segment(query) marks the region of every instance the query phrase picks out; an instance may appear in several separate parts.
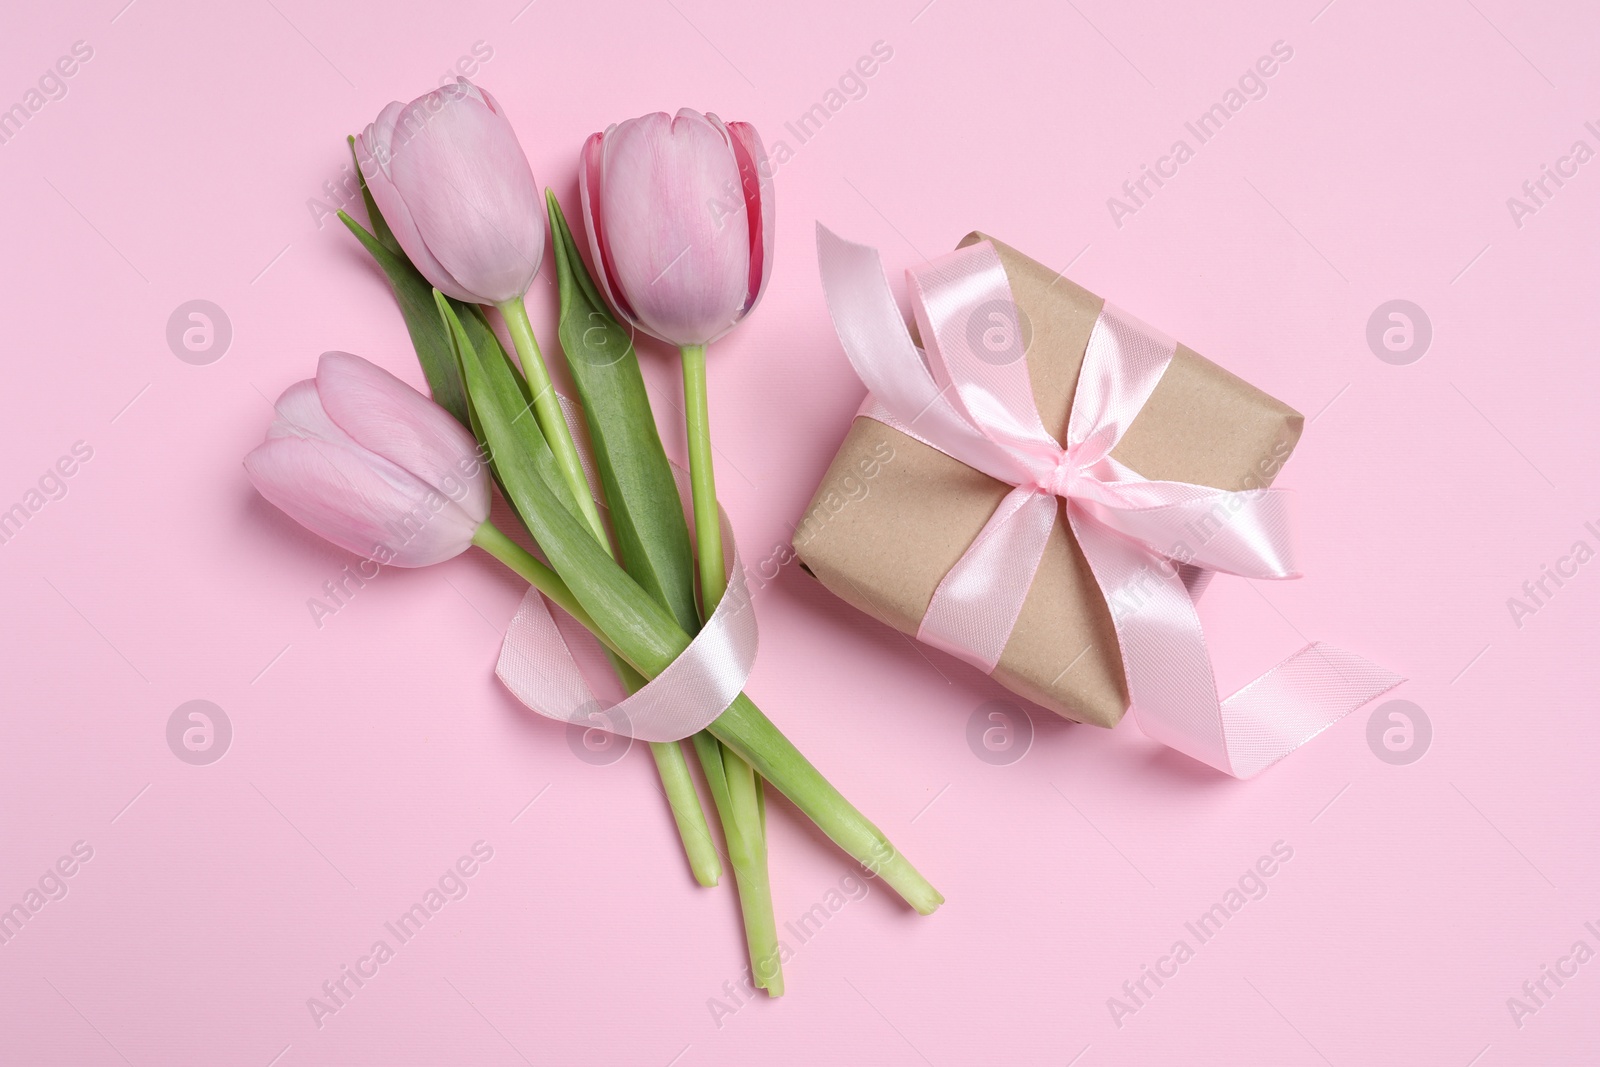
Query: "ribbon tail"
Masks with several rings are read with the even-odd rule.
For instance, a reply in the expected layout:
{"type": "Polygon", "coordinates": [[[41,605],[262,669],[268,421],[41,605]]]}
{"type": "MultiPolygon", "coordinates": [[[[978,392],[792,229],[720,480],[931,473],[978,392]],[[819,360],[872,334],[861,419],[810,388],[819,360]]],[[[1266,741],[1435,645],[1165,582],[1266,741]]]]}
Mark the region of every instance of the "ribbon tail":
{"type": "Polygon", "coordinates": [[[1250,778],[1284,757],[1351,712],[1400,684],[1404,678],[1353,653],[1322,643],[1312,643],[1240,689],[1220,705],[1230,766],[1226,769],[1239,778],[1250,778]]]}
{"type": "Polygon", "coordinates": [[[1074,504],[1068,506],[1068,520],[1111,612],[1135,720],[1147,736],[1226,773],[1232,773],[1212,668],[1193,600],[1181,572],[1150,556],[1141,546],[1100,525],[1074,504]]]}
{"type": "Polygon", "coordinates": [[[1315,642],[1219,702],[1213,672],[1193,598],[1196,575],[1157,565],[1134,543],[1069,509],[1074,531],[1112,612],[1135,720],[1146,736],[1232,776],[1248,779],[1284,757],[1351,712],[1402,682],[1403,678],[1354,654],[1315,642]]]}
{"type": "Polygon", "coordinates": [[[536,589],[530,588],[521,602],[504,638],[496,667],[496,675],[511,693],[522,703],[545,717],[586,726],[596,725],[594,715],[601,710],[592,690],[587,683],[543,597],[536,589]]]}

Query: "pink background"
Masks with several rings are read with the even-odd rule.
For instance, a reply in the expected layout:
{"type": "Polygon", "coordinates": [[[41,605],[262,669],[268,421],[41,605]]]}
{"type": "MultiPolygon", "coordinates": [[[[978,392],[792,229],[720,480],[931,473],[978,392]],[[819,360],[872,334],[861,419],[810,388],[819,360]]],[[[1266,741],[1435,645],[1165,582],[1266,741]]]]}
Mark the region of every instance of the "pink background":
{"type": "MultiPolygon", "coordinates": [[[[0,509],[21,501],[80,440],[94,453],[0,550],[4,713],[0,727],[0,908],[17,903],[80,840],[94,854],[0,951],[0,1061],[22,1064],[938,1064],[1573,1064],[1591,1061],[1600,1038],[1600,962],[1587,962],[1518,1026],[1506,1002],[1600,925],[1594,806],[1597,564],[1586,566],[1518,627],[1506,604],[1600,521],[1600,475],[1594,461],[1600,160],[1587,163],[1518,227],[1505,202],[1600,124],[1592,9],[1486,0],[1001,4],[953,0],[767,5],[691,0],[347,4],[110,0],[12,9],[0,34],[0,107],[11,105],[80,40],[94,53],[0,151],[8,373],[0,405],[0,509]],[[422,572],[386,571],[318,629],[306,604],[350,560],[256,498],[238,464],[270,419],[269,401],[332,347],[361,353],[420,383],[393,299],[343,229],[312,211],[347,159],[343,142],[392,98],[418,95],[481,41],[481,82],[508,107],[537,173],[572,209],[580,139],[609,121],[686,104],[749,121],[796,152],[778,172],[778,264],[761,310],[712,354],[712,396],[724,496],[752,561],[783,545],[862,394],[830,330],[816,274],[813,221],[879,247],[894,274],[982,227],[1116,301],[1304,411],[1311,425],[1281,484],[1298,490],[1306,579],[1282,586],[1218,579],[1202,605],[1224,690],[1318,638],[1400,670],[1434,732],[1423,759],[1393,766],[1369,748],[1365,708],[1258,780],[1239,784],[1157,749],[1134,731],[1068,726],[1036,710],[1033,747],[1008,766],[982,762],[966,742],[969,719],[1003,689],[842,607],[791,564],[758,597],[764,652],[750,689],[783,727],[949,896],[938,915],[920,920],[878,887],[839,910],[787,965],[789,996],[712,1015],[744,955],[732,891],[692,885],[643,749],[596,767],[501,691],[490,671],[519,587],[481,553],[422,572]],[[479,840],[494,850],[467,887],[319,1028],[306,1005],[479,840]],[[1279,41],[1294,51],[1254,99],[1119,228],[1106,205],[1279,41]],[[224,759],[204,767],[176,759],[164,732],[175,707],[198,698],[222,707],[234,732],[224,759]],[[232,322],[232,346],[209,366],[180,362],[165,340],[168,316],[192,299],[213,300],[232,322]],[[1409,366],[1380,362],[1365,338],[1373,309],[1401,297],[1425,309],[1433,345],[1409,366]],[[1211,942],[1197,946],[1184,930],[1280,840],[1294,855],[1211,942]],[[807,144],[785,131],[879,40],[894,54],[807,144]],[[1196,953],[1119,1027],[1107,1002],[1183,937],[1196,953]]],[[[797,919],[853,869],[789,808],[773,805],[772,872],[779,923],[797,919]]],[[[682,455],[675,367],[653,346],[642,353],[672,451],[682,455]]],[[[552,337],[549,270],[529,298],[543,336],[552,337]]]]}

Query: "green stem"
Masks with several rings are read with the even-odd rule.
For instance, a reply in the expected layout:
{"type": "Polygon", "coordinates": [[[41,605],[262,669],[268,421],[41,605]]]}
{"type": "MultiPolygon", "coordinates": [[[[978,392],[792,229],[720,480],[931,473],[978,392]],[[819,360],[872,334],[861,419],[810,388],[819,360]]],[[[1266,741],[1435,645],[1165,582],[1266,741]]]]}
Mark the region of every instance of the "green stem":
{"type": "MultiPolygon", "coordinates": [[[[699,795],[696,790],[682,747],[678,742],[648,742],[692,875],[701,887],[717,886],[723,873],[721,859],[716,849],[699,795]]],[[[608,657],[629,694],[637,693],[649,681],[612,650],[608,650],[608,657]]]]}
{"type": "Polygon", "coordinates": [[[749,764],[725,748],[723,755],[731,819],[724,819],[724,832],[728,835],[729,857],[735,874],[754,982],[774,997],[783,996],[784,984],[767,860],[767,848],[762,822],[761,784],[749,764]]]}
{"type": "Polygon", "coordinates": [[[610,543],[581,462],[577,448],[541,354],[522,298],[518,297],[499,306],[504,317],[522,365],[524,376],[532,393],[535,417],[584,518],[601,544],[610,550],[610,543]]]}
{"type": "MultiPolygon", "coordinates": [[[[843,850],[880,877],[920,913],[929,915],[945,898],[893,847],[886,837],[833,787],[746,695],[741,693],[708,730],[775,786],[843,850]]],[[[640,617],[640,629],[626,636],[633,655],[622,654],[617,641],[598,628],[558,575],[487,523],[475,535],[473,541],[523,577],[647,677],[654,677],[688,646],[689,636],[663,619],[658,626],[640,617]]]]}
{"type": "Polygon", "coordinates": [[[726,831],[731,811],[727,789],[726,774],[721,743],[707,730],[702,730],[691,738],[713,797],[714,804],[726,831]]]}
{"type": "Polygon", "coordinates": [[[709,410],[706,382],[706,350],[704,345],[691,345],[681,348],[687,435],[699,576],[702,594],[702,613],[708,618],[726,589],[725,564],[717,502],[709,423],[709,410]]]}
{"type": "Polygon", "coordinates": [[[566,584],[556,572],[508,537],[490,522],[486,521],[474,532],[472,542],[492,555],[597,636],[612,651],[622,655],[612,642],[601,634],[593,620],[575,598],[566,584]]]}
{"type": "MultiPolygon", "coordinates": [[[[722,864],[713,842],[705,815],[681,746],[675,742],[650,742],[649,747],[670,806],[691,871],[699,885],[709,887],[718,885],[722,872],[722,864]]],[[[646,680],[639,676],[641,684],[646,680]]]]}
{"type": "MultiPolygon", "coordinates": [[[[737,752],[725,749],[722,755],[729,800],[723,819],[725,836],[729,836],[729,856],[735,871],[754,979],[774,997],[782,995],[784,987],[770,887],[761,781],[737,752]]],[[[726,591],[726,576],[710,434],[705,345],[688,345],[681,348],[686,424],[702,616],[708,619],[726,591]]]]}
{"type": "Polygon", "coordinates": [[[747,695],[741,693],[724,713],[707,728],[728,748],[740,755],[763,779],[771,782],[835,843],[886,883],[921,914],[931,914],[945,899],[892,844],[887,837],[848,801],[766,717],[747,695]]]}
{"type": "MultiPolygon", "coordinates": [[[[649,746],[693,875],[701,886],[714,886],[720,881],[722,866],[681,747],[673,742],[651,742],[649,746]]],[[[586,614],[557,574],[490,523],[484,522],[474,534],[473,542],[500,560],[592,632],[600,636],[592,619],[586,614]]],[[[641,688],[648,680],[624,660],[603,636],[619,676],[631,694],[641,688]]]]}

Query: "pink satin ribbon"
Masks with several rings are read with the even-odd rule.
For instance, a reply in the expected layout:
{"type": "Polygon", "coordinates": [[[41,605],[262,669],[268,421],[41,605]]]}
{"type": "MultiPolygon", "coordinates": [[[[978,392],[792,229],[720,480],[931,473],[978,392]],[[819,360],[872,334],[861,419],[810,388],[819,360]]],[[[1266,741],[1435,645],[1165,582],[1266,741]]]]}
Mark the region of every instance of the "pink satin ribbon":
{"type": "MultiPolygon", "coordinates": [[[[507,689],[529,708],[546,717],[651,742],[677,741],[701,731],[720,715],[742,691],[757,657],[758,631],[749,590],[730,523],[720,510],[728,586],[716,609],[686,649],[654,679],[626,699],[610,704],[597,698],[578,663],[574,648],[595,654],[586,658],[599,659],[597,640],[565,613],[554,616],[537,590],[529,588],[504,638],[495,672],[507,689]]],[[[573,408],[563,403],[569,423],[582,421],[573,408]]],[[[688,477],[676,468],[681,493],[688,477]]],[[[584,436],[575,434],[581,452],[586,452],[584,436]]],[[[594,482],[588,456],[584,455],[585,469],[594,482]]]]}
{"type": "Polygon", "coordinates": [[[1249,778],[1403,679],[1351,653],[1315,642],[1221,701],[1193,599],[1212,571],[1265,579],[1295,578],[1283,491],[1268,489],[1234,492],[1186,483],[1148,480],[1109,456],[1164,374],[1175,352],[1174,342],[1108,305],[1091,332],[1063,446],[1043,427],[1034,400],[1015,306],[999,256],[988,241],[969,246],[908,273],[911,303],[926,350],[918,351],[901,317],[875,250],[843,240],[818,224],[819,262],[826,299],[843,347],[870,394],[862,412],[1014,488],[936,589],[917,637],[992,673],[1011,634],[1063,505],[1068,523],[1111,609],[1134,715],[1144,734],[1228,774],[1249,778]]]}

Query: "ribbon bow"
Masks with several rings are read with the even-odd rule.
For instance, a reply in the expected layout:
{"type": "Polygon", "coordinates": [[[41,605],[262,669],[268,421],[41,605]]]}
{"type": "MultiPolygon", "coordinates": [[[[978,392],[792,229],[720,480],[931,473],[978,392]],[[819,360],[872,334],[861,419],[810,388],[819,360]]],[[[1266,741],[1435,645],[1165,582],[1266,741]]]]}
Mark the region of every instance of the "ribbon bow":
{"type": "Polygon", "coordinates": [[[908,272],[911,302],[925,350],[919,351],[905,327],[874,249],[843,240],[818,224],[819,261],[827,303],[845,351],[870,394],[862,412],[1014,488],[935,591],[916,637],[992,673],[1011,634],[1062,508],[1112,614],[1134,715],[1144,734],[1235,777],[1250,777],[1403,679],[1349,652],[1315,642],[1220,701],[1193,598],[1211,571],[1273,580],[1297,577],[1289,542],[1285,495],[1281,490],[1230,491],[1186,483],[1145,479],[1110,455],[1161,379],[1176,350],[1171,340],[1107,305],[1089,339],[1063,445],[1040,421],[1029,377],[1016,305],[997,253],[987,240],[908,272]]]}

